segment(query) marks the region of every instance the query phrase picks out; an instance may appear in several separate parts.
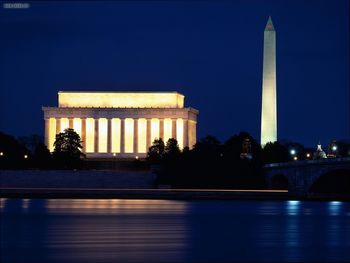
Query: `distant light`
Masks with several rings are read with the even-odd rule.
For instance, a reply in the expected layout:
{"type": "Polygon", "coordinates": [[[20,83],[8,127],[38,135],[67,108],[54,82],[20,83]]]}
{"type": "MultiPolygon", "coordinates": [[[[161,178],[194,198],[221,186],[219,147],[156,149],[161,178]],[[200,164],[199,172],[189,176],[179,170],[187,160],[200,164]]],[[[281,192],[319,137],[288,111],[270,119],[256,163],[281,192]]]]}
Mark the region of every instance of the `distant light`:
{"type": "Polygon", "coordinates": [[[2,152],[0,152],[0,156],[3,156],[5,154],[2,152]]]}
{"type": "Polygon", "coordinates": [[[295,161],[299,159],[297,158],[299,157],[295,156],[293,158],[295,161]]]}
{"type": "Polygon", "coordinates": [[[24,159],[27,159],[28,157],[28,155],[24,155],[24,159]]]}
{"type": "Polygon", "coordinates": [[[312,154],[308,153],[307,152],[306,157],[310,158],[308,157],[311,157],[311,155],[312,154]]]}
{"type": "Polygon", "coordinates": [[[137,156],[134,158],[138,160],[139,158],[139,156],[137,156]]]}
{"type": "Polygon", "coordinates": [[[333,151],[336,151],[337,150],[337,146],[335,144],[332,148],[333,151]]]}
{"type": "Polygon", "coordinates": [[[295,149],[291,149],[290,152],[291,155],[295,155],[296,154],[296,150],[295,149]]]}
{"type": "Polygon", "coordinates": [[[116,153],[113,153],[114,158],[116,155],[116,153]]]}

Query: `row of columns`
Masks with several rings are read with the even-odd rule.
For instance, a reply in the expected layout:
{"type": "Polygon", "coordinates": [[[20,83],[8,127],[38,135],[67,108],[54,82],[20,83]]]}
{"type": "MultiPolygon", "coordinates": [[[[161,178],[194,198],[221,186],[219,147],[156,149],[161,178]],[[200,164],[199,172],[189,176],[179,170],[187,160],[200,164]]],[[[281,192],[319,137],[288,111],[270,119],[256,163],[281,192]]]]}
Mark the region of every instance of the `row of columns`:
{"type": "MultiPolygon", "coordinates": [[[[133,153],[138,153],[139,132],[138,125],[139,127],[138,118],[132,120],[134,125],[133,130],[133,153]]],[[[103,118],[107,120],[107,153],[112,153],[112,118],[103,118]]],[[[125,153],[125,119],[120,118],[120,153],[125,153]]],[[[99,153],[99,119],[94,119],[94,149],[93,153],[99,153]]],[[[146,118],[146,153],[152,144],[154,138],[151,138],[151,118],[146,118]]],[[[188,146],[188,120],[182,119],[183,123],[182,136],[182,143],[178,142],[180,146],[184,147],[188,146]]],[[[82,142],[83,150],[86,153],[86,118],[79,118],[81,121],[81,130],[80,134],[82,142]]],[[[171,134],[170,138],[174,138],[178,139],[177,128],[177,119],[171,119],[171,134]]],[[[45,119],[45,139],[46,145],[49,145],[49,119],[45,119]]],[[[164,138],[164,119],[159,119],[159,138],[164,138]]],[[[61,118],[55,118],[56,122],[56,134],[61,133],[61,118]]],[[[74,118],[68,118],[69,128],[74,128],[74,118]]]]}

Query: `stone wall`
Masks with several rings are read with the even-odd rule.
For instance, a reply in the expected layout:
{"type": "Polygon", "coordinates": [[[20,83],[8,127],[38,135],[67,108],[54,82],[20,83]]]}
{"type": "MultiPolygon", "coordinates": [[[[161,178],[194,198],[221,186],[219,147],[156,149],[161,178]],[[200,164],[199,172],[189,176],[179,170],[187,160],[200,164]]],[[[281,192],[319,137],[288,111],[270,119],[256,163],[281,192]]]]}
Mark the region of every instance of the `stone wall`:
{"type": "Polygon", "coordinates": [[[59,170],[50,170],[46,171],[42,170],[2,170],[0,173],[0,188],[78,188],[120,188],[125,189],[129,188],[140,189],[147,189],[155,187],[155,175],[150,172],[125,172],[103,171],[95,171],[91,170],[87,171],[59,170]]]}

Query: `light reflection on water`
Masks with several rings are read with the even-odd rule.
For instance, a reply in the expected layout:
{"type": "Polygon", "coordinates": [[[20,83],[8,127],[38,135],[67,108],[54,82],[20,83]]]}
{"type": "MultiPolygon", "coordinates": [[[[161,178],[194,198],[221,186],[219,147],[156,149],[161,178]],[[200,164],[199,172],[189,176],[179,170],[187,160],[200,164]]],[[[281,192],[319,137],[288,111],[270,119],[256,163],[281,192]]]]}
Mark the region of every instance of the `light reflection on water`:
{"type": "Polygon", "coordinates": [[[0,262],[178,262],[182,262],[273,261],[350,261],[350,204],[346,202],[310,202],[293,200],[285,201],[180,201],[158,200],[130,200],[110,199],[106,200],[60,199],[0,199],[1,225],[1,247],[0,262]]]}

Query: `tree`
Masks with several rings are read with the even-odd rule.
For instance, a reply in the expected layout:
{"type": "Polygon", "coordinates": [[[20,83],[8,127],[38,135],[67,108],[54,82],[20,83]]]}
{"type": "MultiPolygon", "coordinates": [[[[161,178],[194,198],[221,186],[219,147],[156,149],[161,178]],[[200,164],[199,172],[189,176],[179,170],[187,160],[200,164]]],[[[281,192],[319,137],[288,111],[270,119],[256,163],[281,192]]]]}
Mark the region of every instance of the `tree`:
{"type": "Polygon", "coordinates": [[[158,179],[157,177],[158,183],[165,184],[170,184],[174,185],[174,183],[178,180],[178,176],[181,172],[182,168],[181,157],[181,151],[179,147],[176,139],[172,138],[170,138],[166,143],[164,150],[163,156],[160,160],[161,164],[161,169],[159,170],[158,179]]]}
{"type": "Polygon", "coordinates": [[[40,168],[50,168],[52,164],[52,157],[50,152],[44,143],[39,143],[34,150],[33,159],[35,166],[39,167],[40,168]]]}
{"type": "Polygon", "coordinates": [[[14,168],[16,169],[26,167],[28,166],[30,158],[29,150],[23,145],[18,142],[13,136],[0,132],[0,168],[14,168]]]}
{"type": "Polygon", "coordinates": [[[262,174],[262,158],[261,147],[259,143],[247,132],[240,132],[239,134],[231,137],[224,143],[223,148],[223,162],[222,179],[225,185],[229,187],[238,188],[260,188],[264,186],[264,178],[262,174]],[[247,141],[249,142],[249,153],[252,158],[242,158],[241,154],[245,151],[244,146],[247,141]]]}
{"type": "Polygon", "coordinates": [[[147,154],[147,161],[151,164],[160,164],[163,159],[164,154],[165,150],[165,146],[163,141],[160,137],[159,139],[155,139],[147,154]]]}
{"type": "Polygon", "coordinates": [[[181,153],[177,140],[173,138],[170,138],[167,142],[165,148],[165,155],[170,156],[177,156],[181,153]]]}
{"type": "Polygon", "coordinates": [[[350,141],[348,140],[340,140],[337,142],[338,148],[338,155],[341,157],[346,157],[350,156],[350,141]]]}
{"type": "Polygon", "coordinates": [[[54,143],[54,148],[53,157],[57,165],[61,168],[76,168],[80,165],[81,157],[85,155],[81,152],[82,148],[82,144],[80,137],[73,129],[67,128],[62,132],[56,135],[56,139],[54,143]]]}
{"type": "Polygon", "coordinates": [[[290,160],[289,151],[288,153],[288,148],[278,142],[272,142],[274,143],[268,142],[265,146],[262,151],[263,159],[264,164],[273,163],[286,162],[290,160]]]}
{"type": "Polygon", "coordinates": [[[33,134],[29,136],[22,136],[18,137],[18,141],[28,149],[32,154],[34,153],[36,148],[38,145],[43,143],[42,137],[36,134],[33,134]]]}

